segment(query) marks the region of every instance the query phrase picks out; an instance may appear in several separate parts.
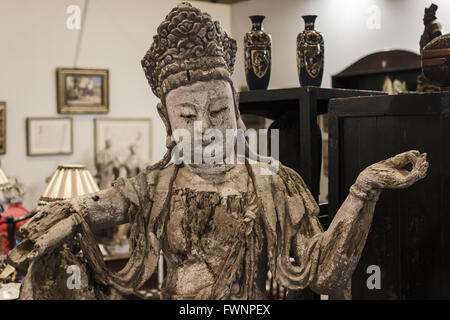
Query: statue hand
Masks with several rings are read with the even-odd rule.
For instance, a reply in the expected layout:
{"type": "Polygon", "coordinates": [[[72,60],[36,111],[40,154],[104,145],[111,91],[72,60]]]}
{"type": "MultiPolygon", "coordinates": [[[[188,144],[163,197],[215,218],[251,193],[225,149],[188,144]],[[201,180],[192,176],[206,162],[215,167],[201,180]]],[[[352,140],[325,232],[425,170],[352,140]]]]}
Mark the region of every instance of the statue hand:
{"type": "Polygon", "coordinates": [[[68,201],[59,201],[50,204],[44,207],[29,221],[20,227],[18,234],[23,240],[13,249],[8,253],[8,258],[16,267],[26,265],[30,262],[42,256],[65,243],[68,239],[76,234],[76,230],[78,223],[76,216],[73,214],[74,210],[72,204],[68,201]]]}
{"type": "Polygon", "coordinates": [[[361,172],[354,185],[360,190],[367,193],[368,192],[375,189],[402,189],[410,186],[419,180],[423,179],[426,175],[429,164],[426,160],[428,154],[414,150],[399,154],[395,156],[371,165],[361,172]],[[410,171],[404,168],[407,164],[412,164],[412,170],[410,171]]]}

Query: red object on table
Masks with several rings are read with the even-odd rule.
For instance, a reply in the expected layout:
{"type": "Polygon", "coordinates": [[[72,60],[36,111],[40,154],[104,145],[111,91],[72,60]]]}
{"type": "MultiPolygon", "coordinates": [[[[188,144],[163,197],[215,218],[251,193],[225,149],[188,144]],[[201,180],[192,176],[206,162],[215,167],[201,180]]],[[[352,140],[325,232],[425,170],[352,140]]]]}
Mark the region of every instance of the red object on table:
{"type": "MultiPolygon", "coordinates": [[[[13,218],[17,218],[24,215],[28,213],[28,210],[20,203],[16,204],[11,204],[7,210],[3,214],[0,220],[0,229],[2,249],[2,254],[7,254],[9,250],[9,244],[7,230],[7,223],[5,222],[5,218],[9,216],[12,216],[13,218]]],[[[18,222],[16,225],[16,230],[15,230],[17,233],[18,228],[28,220],[24,221],[18,222]]]]}

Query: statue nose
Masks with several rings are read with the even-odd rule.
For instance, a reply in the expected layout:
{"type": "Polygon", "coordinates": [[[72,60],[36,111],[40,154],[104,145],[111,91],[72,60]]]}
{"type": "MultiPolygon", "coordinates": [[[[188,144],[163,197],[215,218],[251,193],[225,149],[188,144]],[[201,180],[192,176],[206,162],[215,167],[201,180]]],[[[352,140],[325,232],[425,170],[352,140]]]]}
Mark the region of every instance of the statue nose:
{"type": "Polygon", "coordinates": [[[211,128],[211,124],[210,120],[208,116],[204,116],[201,121],[202,121],[202,133],[203,135],[206,131],[207,130],[211,128]]]}

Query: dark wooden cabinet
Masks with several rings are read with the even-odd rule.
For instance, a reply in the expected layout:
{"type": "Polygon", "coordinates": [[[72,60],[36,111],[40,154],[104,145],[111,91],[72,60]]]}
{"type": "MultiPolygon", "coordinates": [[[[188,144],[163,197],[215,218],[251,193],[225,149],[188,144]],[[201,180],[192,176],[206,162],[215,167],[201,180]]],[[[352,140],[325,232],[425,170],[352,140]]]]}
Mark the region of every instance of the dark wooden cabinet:
{"type": "Polygon", "coordinates": [[[419,54],[403,50],[392,50],[388,51],[383,51],[370,54],[360,59],[341,72],[332,76],[332,88],[362,89],[367,90],[382,90],[386,77],[390,77],[392,81],[396,79],[401,81],[405,81],[408,91],[415,91],[417,86],[417,78],[421,71],[421,58],[419,54]]]}
{"type": "Polygon", "coordinates": [[[450,102],[450,92],[445,93],[425,94],[414,93],[391,96],[332,99],[329,105],[329,213],[332,218],[347,195],[349,187],[353,184],[359,172],[369,165],[402,152],[415,149],[427,153],[430,165],[427,177],[406,190],[384,190],[376,207],[373,223],[360,261],[353,277],[352,288],[354,299],[450,299],[450,102]],[[366,283],[368,276],[366,268],[371,265],[379,265],[381,272],[381,290],[368,290],[366,283]]]}
{"type": "Polygon", "coordinates": [[[379,95],[384,93],[374,91],[335,89],[312,87],[299,87],[295,88],[264,90],[256,90],[240,92],[239,101],[239,107],[241,114],[252,114],[262,116],[274,120],[271,128],[280,129],[280,160],[283,164],[296,170],[302,177],[317,201],[319,195],[322,139],[320,129],[317,124],[317,115],[328,113],[328,103],[331,98],[352,97],[356,96],[379,95]]]}

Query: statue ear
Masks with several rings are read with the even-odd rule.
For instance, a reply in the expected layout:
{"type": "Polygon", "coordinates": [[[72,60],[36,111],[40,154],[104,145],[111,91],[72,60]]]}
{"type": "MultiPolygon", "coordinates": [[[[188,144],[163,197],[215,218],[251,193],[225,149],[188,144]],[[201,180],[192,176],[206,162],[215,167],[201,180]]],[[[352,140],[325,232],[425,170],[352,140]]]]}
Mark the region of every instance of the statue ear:
{"type": "Polygon", "coordinates": [[[161,102],[157,104],[157,109],[160,116],[166,128],[167,134],[170,135],[172,133],[168,116],[166,106],[164,105],[161,102]]]}
{"type": "Polygon", "coordinates": [[[160,116],[166,128],[167,135],[166,140],[166,146],[168,149],[172,149],[175,145],[175,143],[172,139],[172,132],[167,112],[167,110],[166,106],[161,103],[157,103],[157,109],[160,116]]]}
{"type": "Polygon", "coordinates": [[[246,127],[240,115],[239,108],[239,92],[235,91],[234,86],[232,82],[230,82],[231,88],[232,88],[234,104],[235,112],[237,123],[237,128],[246,131],[246,127]]]}
{"type": "Polygon", "coordinates": [[[232,93],[234,105],[236,119],[238,122],[240,118],[239,105],[239,92],[236,91],[232,82],[230,81],[229,81],[232,91],[232,93]]]}

